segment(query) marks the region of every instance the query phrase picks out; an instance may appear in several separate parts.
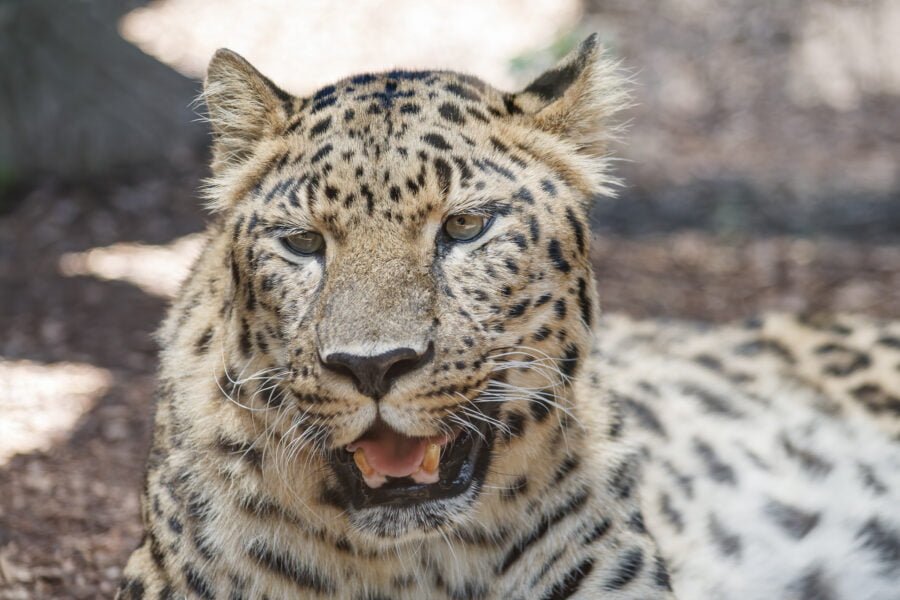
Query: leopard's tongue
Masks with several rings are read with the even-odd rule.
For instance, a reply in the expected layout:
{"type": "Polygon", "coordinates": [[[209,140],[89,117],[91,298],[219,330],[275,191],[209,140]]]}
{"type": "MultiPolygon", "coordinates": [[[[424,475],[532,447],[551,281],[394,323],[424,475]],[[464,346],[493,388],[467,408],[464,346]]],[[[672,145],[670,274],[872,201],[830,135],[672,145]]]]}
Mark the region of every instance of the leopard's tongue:
{"type": "Polygon", "coordinates": [[[379,423],[361,439],[347,446],[347,450],[354,452],[361,448],[369,465],[378,473],[392,477],[404,477],[409,476],[418,471],[423,460],[427,446],[433,441],[429,438],[417,438],[409,437],[395,431],[386,425],[379,423]]]}

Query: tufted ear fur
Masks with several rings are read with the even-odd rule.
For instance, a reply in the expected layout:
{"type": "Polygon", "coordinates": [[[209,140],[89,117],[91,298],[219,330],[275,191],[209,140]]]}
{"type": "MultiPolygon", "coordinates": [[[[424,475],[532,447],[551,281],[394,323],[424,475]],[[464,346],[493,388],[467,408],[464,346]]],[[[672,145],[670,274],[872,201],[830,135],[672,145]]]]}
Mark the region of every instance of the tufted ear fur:
{"type": "Polygon", "coordinates": [[[213,133],[213,172],[220,173],[228,167],[240,165],[252,152],[255,145],[266,137],[273,136],[284,128],[293,103],[293,97],[276,86],[241,56],[227,49],[218,49],[214,55],[209,65],[204,86],[204,96],[213,133]]]}
{"type": "Polygon", "coordinates": [[[516,102],[532,119],[536,127],[575,143],[584,154],[594,157],[605,157],[609,143],[622,129],[613,122],[612,117],[618,112],[628,106],[630,99],[625,80],[618,71],[619,65],[605,56],[596,33],[585,40],[554,67],[542,74],[516,96],[516,102]]]}

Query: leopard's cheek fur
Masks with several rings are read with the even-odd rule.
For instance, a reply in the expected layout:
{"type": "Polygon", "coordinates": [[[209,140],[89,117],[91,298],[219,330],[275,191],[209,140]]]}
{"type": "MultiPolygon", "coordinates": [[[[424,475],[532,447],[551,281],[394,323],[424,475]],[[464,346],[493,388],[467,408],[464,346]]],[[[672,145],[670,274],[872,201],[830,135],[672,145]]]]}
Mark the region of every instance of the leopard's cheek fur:
{"type": "MultiPolygon", "coordinates": [[[[439,276],[445,287],[446,309],[443,313],[442,324],[450,343],[461,346],[454,351],[470,360],[454,358],[452,351],[442,366],[445,371],[454,369],[480,374],[482,366],[488,367],[485,376],[510,387],[521,381],[525,369],[510,369],[511,365],[537,361],[546,365],[545,375],[555,371],[554,359],[563,357],[570,334],[564,329],[569,317],[565,289],[571,286],[573,267],[563,271],[554,267],[544,254],[532,251],[548,239],[565,240],[565,236],[557,236],[553,222],[545,218],[541,237],[540,214],[517,206],[499,219],[490,240],[473,249],[459,247],[449,251],[440,264],[439,276]],[[462,348],[471,348],[473,352],[464,352],[462,348]]],[[[515,394],[501,394],[498,388],[490,401],[515,398],[515,394]]],[[[591,300],[586,290],[583,300],[587,311],[591,300]]],[[[573,262],[579,273],[581,266],[573,262]]],[[[549,378],[541,383],[547,386],[549,378]]],[[[575,330],[573,340],[579,336],[575,330]]]]}

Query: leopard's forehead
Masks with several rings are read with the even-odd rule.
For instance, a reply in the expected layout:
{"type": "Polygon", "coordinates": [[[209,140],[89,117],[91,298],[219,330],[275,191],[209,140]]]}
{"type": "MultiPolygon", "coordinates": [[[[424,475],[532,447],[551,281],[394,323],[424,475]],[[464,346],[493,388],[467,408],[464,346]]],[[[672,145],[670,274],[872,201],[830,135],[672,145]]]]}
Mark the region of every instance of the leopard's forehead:
{"type": "Polygon", "coordinates": [[[513,95],[498,91],[472,76],[445,71],[393,71],[349,77],[295,102],[279,144],[268,159],[267,169],[256,189],[261,204],[271,212],[309,220],[300,224],[342,232],[349,226],[375,222],[408,231],[420,226],[431,214],[486,206],[495,212],[517,194],[531,196],[528,191],[522,192],[527,167],[531,177],[544,170],[528,158],[528,149],[508,135],[509,117],[522,113],[513,95]]]}
{"type": "MultiPolygon", "coordinates": [[[[417,132],[417,128],[430,125],[442,130],[490,124],[492,119],[521,113],[513,95],[500,92],[473,76],[447,71],[414,71],[396,70],[384,73],[356,75],[320,89],[310,96],[302,99],[295,116],[287,126],[287,133],[298,131],[311,140],[324,136],[330,131],[371,144],[370,151],[374,154],[417,132]]],[[[442,143],[440,133],[435,131],[435,136],[427,143],[439,149],[447,149],[446,142],[442,143]]]]}
{"type": "Polygon", "coordinates": [[[427,107],[432,106],[448,122],[457,125],[465,124],[467,115],[483,123],[493,116],[497,117],[521,111],[515,105],[512,95],[499,92],[476,77],[451,71],[415,71],[397,70],[376,74],[368,73],[346,78],[322,88],[303,100],[301,110],[309,108],[308,113],[313,117],[329,108],[351,108],[369,115],[387,115],[392,113],[410,116],[422,114],[428,116],[427,107]],[[481,110],[470,105],[479,104],[481,110]]]}

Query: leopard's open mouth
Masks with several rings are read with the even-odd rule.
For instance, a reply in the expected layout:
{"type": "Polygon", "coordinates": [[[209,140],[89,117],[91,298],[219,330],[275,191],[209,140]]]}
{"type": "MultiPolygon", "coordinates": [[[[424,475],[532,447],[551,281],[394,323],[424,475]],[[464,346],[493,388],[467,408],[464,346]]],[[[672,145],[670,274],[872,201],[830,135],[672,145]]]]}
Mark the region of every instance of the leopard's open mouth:
{"type": "Polygon", "coordinates": [[[488,467],[492,442],[492,430],[484,420],[458,429],[448,436],[412,437],[399,433],[380,421],[358,439],[335,453],[333,460],[334,468],[349,504],[354,509],[388,506],[403,507],[456,496],[483,482],[488,467]]]}

